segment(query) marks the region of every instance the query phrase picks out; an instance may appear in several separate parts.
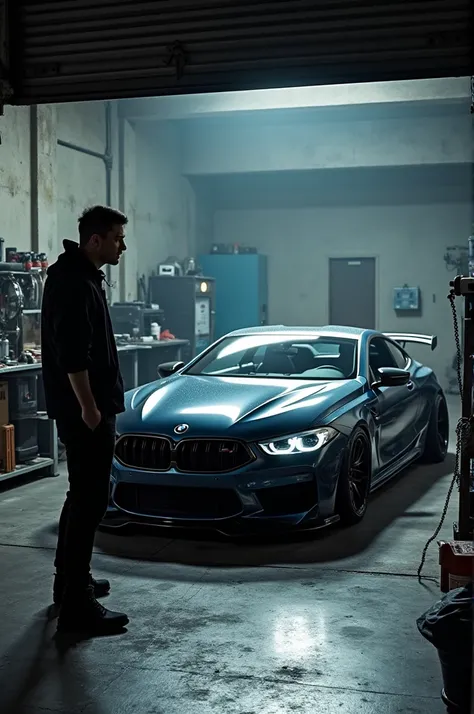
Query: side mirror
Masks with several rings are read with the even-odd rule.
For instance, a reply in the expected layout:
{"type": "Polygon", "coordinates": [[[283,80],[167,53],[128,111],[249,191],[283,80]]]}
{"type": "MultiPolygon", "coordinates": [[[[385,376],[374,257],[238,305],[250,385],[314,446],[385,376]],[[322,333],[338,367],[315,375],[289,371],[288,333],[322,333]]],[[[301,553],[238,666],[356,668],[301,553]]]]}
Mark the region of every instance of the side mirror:
{"type": "Polygon", "coordinates": [[[389,387],[402,386],[406,385],[410,382],[411,376],[409,372],[403,369],[387,367],[388,368],[379,368],[378,371],[379,379],[375,381],[372,386],[376,388],[381,387],[389,387]]]}
{"type": "Polygon", "coordinates": [[[165,378],[171,376],[185,366],[184,362],[169,362],[158,365],[157,372],[159,378],[165,378]]]}

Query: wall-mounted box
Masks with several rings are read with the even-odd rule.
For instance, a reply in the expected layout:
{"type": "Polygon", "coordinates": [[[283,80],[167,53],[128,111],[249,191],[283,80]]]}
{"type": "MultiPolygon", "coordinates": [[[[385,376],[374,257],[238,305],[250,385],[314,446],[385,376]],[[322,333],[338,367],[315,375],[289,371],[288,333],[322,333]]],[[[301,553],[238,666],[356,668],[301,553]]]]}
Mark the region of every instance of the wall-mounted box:
{"type": "Polygon", "coordinates": [[[393,309],[398,312],[411,312],[420,310],[420,287],[410,287],[406,285],[402,287],[394,288],[393,293],[393,309]]]}

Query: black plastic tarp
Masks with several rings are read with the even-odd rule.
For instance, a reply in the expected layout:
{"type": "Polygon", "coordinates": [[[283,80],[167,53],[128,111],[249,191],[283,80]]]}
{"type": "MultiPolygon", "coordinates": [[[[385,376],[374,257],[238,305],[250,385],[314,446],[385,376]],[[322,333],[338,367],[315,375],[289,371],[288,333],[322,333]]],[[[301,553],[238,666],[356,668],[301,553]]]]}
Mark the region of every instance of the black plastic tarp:
{"type": "Polygon", "coordinates": [[[417,624],[420,633],[440,651],[446,652],[455,651],[459,655],[472,657],[473,635],[473,588],[472,583],[465,587],[453,590],[449,592],[418,619],[417,624]]]}

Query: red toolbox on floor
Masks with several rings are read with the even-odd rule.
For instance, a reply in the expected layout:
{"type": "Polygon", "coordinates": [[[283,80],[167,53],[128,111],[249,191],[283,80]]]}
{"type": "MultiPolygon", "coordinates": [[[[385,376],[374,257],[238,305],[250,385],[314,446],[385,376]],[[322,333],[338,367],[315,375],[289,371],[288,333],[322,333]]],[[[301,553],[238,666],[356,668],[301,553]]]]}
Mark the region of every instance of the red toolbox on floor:
{"type": "Polygon", "coordinates": [[[439,561],[441,568],[441,592],[447,592],[456,588],[463,587],[473,580],[474,568],[474,544],[470,541],[456,541],[444,542],[439,542],[439,561]]]}

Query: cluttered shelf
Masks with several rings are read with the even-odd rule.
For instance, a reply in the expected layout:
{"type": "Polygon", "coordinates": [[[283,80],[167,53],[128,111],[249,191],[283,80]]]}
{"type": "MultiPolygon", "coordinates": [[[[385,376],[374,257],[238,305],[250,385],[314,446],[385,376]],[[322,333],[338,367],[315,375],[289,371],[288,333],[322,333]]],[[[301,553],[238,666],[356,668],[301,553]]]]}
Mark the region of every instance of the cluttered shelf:
{"type": "Polygon", "coordinates": [[[0,482],[34,472],[40,475],[56,475],[58,468],[57,436],[55,423],[46,417],[41,376],[40,322],[42,297],[48,262],[46,254],[22,253],[15,248],[3,248],[3,239],[0,239],[0,482]]]}
{"type": "Polygon", "coordinates": [[[183,352],[190,343],[186,340],[172,339],[154,340],[145,342],[125,341],[120,335],[116,335],[117,346],[125,388],[127,390],[135,388],[142,384],[148,383],[157,379],[157,369],[160,363],[170,361],[183,361],[183,352]],[[159,351],[159,357],[155,354],[159,351]]]}
{"type": "Polygon", "coordinates": [[[176,339],[162,340],[150,342],[121,342],[117,338],[117,348],[118,352],[122,352],[138,350],[159,348],[182,347],[187,346],[189,342],[183,339],[176,339]]]}
{"type": "MultiPolygon", "coordinates": [[[[34,472],[43,475],[56,475],[58,471],[58,447],[55,423],[48,418],[45,412],[40,410],[44,405],[44,396],[42,388],[40,352],[33,356],[30,352],[28,359],[38,361],[24,362],[17,362],[11,354],[8,359],[3,356],[0,367],[0,482],[34,472]]],[[[122,366],[127,388],[132,388],[157,378],[157,367],[159,363],[168,359],[181,360],[181,350],[188,345],[188,341],[175,339],[146,342],[128,342],[118,339],[117,346],[120,357],[125,356],[125,362],[122,366]],[[126,378],[129,371],[126,361],[128,356],[132,357],[131,377],[126,378]],[[151,360],[144,360],[145,352],[149,353],[151,360]],[[161,358],[155,358],[158,350],[161,358]]]]}
{"type": "Polygon", "coordinates": [[[42,392],[42,380],[38,378],[41,372],[41,362],[31,363],[9,364],[0,366],[0,482],[12,478],[34,472],[44,475],[55,476],[58,470],[58,451],[56,427],[54,421],[50,420],[44,410],[44,396],[42,392]]]}
{"type": "Polygon", "coordinates": [[[24,464],[16,465],[13,470],[6,472],[0,472],[0,483],[10,479],[16,478],[34,472],[49,472],[50,475],[55,475],[57,466],[53,458],[45,457],[38,457],[24,464]]]}
{"type": "Polygon", "coordinates": [[[0,364],[0,377],[10,374],[17,373],[26,372],[41,371],[41,363],[42,362],[38,361],[33,363],[17,363],[17,362],[6,364],[2,362],[0,364]]]}
{"type": "MultiPolygon", "coordinates": [[[[15,248],[4,248],[0,238],[0,480],[34,471],[56,474],[58,465],[58,441],[55,423],[46,417],[41,369],[41,306],[49,259],[45,254],[21,253],[15,248]]],[[[159,364],[170,362],[187,362],[213,342],[215,293],[214,279],[203,277],[190,263],[186,267],[175,264],[159,266],[158,273],[152,272],[146,285],[145,276],[139,279],[137,289],[139,300],[109,305],[126,390],[157,380],[159,364]]]]}

